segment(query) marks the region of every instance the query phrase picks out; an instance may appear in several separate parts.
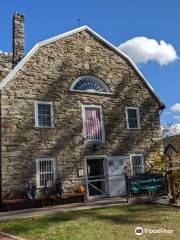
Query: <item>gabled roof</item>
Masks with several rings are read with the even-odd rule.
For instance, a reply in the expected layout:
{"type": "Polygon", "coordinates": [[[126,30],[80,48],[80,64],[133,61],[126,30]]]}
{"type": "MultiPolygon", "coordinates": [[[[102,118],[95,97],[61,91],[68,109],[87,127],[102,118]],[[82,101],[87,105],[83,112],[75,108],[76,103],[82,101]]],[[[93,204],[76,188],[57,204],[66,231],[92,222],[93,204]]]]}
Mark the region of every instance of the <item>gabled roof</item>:
{"type": "Polygon", "coordinates": [[[154,96],[160,105],[160,108],[164,108],[165,107],[164,103],[162,103],[158,96],[156,94],[154,90],[147,80],[145,78],[141,72],[131,59],[124,53],[119,49],[102,37],[90,28],[87,26],[83,26],[56,36],[40,42],[35,45],[27,54],[16,66],[0,83],[0,90],[13,78],[20,68],[21,69],[24,65],[37,50],[41,47],[47,44],[51,43],[55,41],[72,35],[85,30],[89,32],[95,37],[101,41],[106,45],[109,47],[122,57],[127,60],[134,69],[139,76],[144,82],[146,86],[147,86],[149,90],[154,96]]]}

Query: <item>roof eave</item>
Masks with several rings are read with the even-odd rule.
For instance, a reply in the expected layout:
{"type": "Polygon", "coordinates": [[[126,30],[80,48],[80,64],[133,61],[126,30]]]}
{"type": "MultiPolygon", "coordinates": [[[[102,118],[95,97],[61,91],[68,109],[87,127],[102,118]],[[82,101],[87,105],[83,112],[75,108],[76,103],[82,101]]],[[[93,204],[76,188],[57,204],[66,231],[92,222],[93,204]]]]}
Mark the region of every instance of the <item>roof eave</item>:
{"type": "Polygon", "coordinates": [[[18,71],[18,70],[22,68],[23,66],[29,59],[37,50],[38,49],[43,46],[59,39],[70,36],[79,32],[86,30],[88,31],[95,36],[95,37],[103,42],[121,56],[125,58],[123,59],[126,59],[134,69],[138,75],[144,82],[150,91],[154,96],[158,102],[160,106],[160,110],[161,109],[165,107],[165,104],[161,102],[158,96],[150,84],[132,60],[124,53],[123,52],[108,41],[98,34],[93,30],[89,27],[85,25],[85,26],[80,27],[75,29],[56,36],[40,42],[35,45],[28,53],[17,65],[0,83],[0,90],[7,84],[18,71]]]}

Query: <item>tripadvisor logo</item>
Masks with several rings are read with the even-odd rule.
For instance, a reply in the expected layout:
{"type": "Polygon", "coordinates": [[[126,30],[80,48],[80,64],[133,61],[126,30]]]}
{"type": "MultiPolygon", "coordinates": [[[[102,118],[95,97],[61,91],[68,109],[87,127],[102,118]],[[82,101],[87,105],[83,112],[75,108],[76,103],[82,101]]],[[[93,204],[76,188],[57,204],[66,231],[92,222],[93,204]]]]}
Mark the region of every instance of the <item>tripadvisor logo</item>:
{"type": "Polygon", "coordinates": [[[143,234],[143,228],[141,227],[137,227],[135,230],[135,234],[140,236],[141,235],[143,234]]]}
{"type": "Polygon", "coordinates": [[[171,234],[173,233],[173,229],[164,229],[166,228],[152,229],[148,228],[136,227],[135,230],[135,234],[139,236],[143,234],[171,234]]]}

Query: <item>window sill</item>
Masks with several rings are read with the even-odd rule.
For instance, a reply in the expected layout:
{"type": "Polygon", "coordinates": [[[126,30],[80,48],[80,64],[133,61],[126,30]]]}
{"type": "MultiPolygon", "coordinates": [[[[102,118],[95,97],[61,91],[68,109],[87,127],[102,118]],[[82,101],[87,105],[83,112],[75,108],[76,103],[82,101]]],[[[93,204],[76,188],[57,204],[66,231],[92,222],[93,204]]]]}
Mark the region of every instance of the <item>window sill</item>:
{"type": "Polygon", "coordinates": [[[40,126],[35,126],[36,129],[54,129],[56,127],[54,126],[48,127],[47,125],[46,127],[40,126]]]}
{"type": "Polygon", "coordinates": [[[141,128],[126,128],[129,130],[141,130],[141,128]]]}
{"type": "MultiPolygon", "coordinates": [[[[46,187],[44,186],[37,186],[36,189],[38,190],[40,190],[46,187]]],[[[53,188],[54,185],[50,186],[48,186],[47,189],[49,188],[53,188]]]]}
{"type": "Polygon", "coordinates": [[[85,140],[85,142],[83,143],[90,145],[97,144],[101,145],[99,144],[103,144],[106,142],[103,140],[96,141],[94,140],[85,140]]]}
{"type": "Polygon", "coordinates": [[[76,90],[69,90],[69,93],[82,94],[92,95],[93,97],[93,95],[96,96],[94,95],[99,96],[97,95],[102,96],[112,96],[113,94],[112,93],[108,93],[96,92],[80,91],[76,90]]]}

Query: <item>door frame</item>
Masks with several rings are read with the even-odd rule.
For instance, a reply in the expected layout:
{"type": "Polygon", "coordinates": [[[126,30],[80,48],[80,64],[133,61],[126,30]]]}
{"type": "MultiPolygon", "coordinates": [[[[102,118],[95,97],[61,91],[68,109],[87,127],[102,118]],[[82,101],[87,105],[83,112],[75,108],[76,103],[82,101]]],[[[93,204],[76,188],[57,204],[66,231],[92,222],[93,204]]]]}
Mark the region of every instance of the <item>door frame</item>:
{"type": "Polygon", "coordinates": [[[98,195],[94,196],[89,196],[88,181],[87,165],[87,160],[102,159],[106,161],[107,158],[107,155],[89,155],[85,156],[85,165],[86,181],[87,197],[88,200],[99,198],[102,198],[107,196],[107,169],[105,168],[107,168],[106,164],[107,166],[106,162],[105,162],[103,166],[104,168],[105,184],[105,191],[106,193],[99,196],[98,195]]]}

